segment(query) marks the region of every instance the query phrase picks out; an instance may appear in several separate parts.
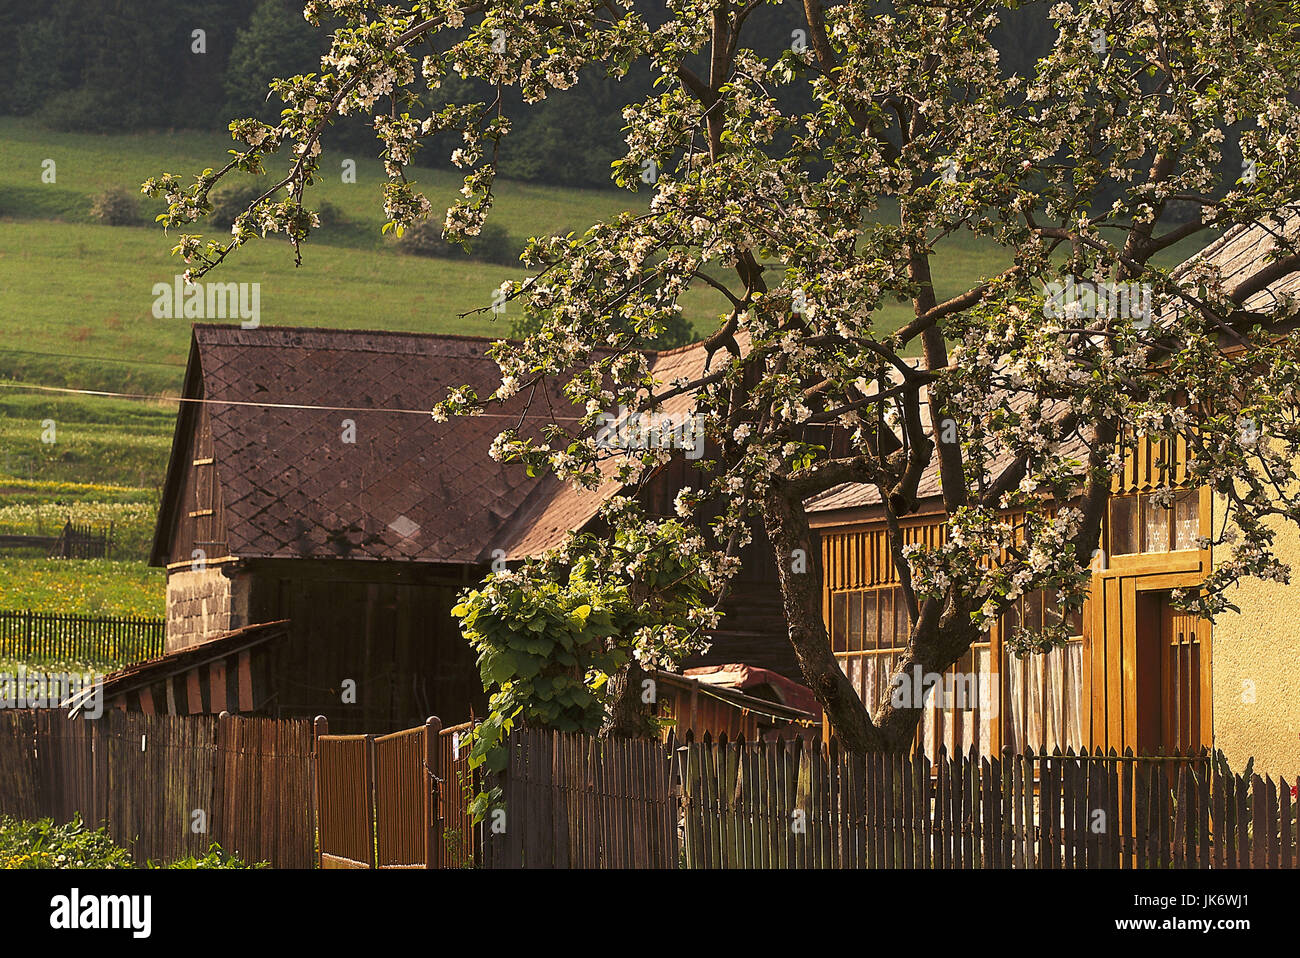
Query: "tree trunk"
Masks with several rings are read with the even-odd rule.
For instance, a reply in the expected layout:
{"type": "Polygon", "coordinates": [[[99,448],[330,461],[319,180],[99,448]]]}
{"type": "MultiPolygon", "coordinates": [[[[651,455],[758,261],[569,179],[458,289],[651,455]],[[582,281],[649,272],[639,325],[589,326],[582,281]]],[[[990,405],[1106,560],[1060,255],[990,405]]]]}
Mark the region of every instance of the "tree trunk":
{"type": "Polygon", "coordinates": [[[850,751],[863,752],[886,748],[886,742],[873,724],[866,708],[835,659],[822,617],[822,582],[819,551],[816,547],[801,503],[793,501],[778,489],[765,500],[763,511],[764,524],[775,556],[789,636],[806,683],[824,709],[841,743],[850,751]],[[804,561],[796,564],[796,556],[800,551],[804,561]]]}
{"type": "Polygon", "coordinates": [[[843,746],[851,752],[884,751],[905,752],[911,750],[922,714],[921,702],[891,696],[896,681],[912,681],[913,671],[940,674],[963,656],[976,638],[966,610],[953,604],[945,612],[935,599],[924,602],[910,642],[890,677],[883,699],[870,710],[861,700],[835,658],[822,615],[822,581],[820,557],[801,504],[778,491],[766,500],[763,512],[766,529],[775,555],[789,635],[807,685],[817,697],[843,746]],[[803,550],[806,571],[796,571],[795,550],[803,550]]]}
{"type": "MultiPolygon", "coordinates": [[[[609,702],[600,732],[600,738],[623,738],[627,739],[652,738],[657,735],[657,727],[652,719],[648,703],[644,701],[644,684],[648,676],[635,658],[630,658],[628,663],[609,678],[609,702]]],[[[634,608],[649,600],[648,592],[643,583],[634,580],[629,587],[629,596],[634,608]]],[[[611,647],[623,642],[618,636],[608,640],[611,647]]]]}
{"type": "Polygon", "coordinates": [[[600,738],[621,738],[630,739],[655,737],[658,731],[652,720],[647,703],[643,701],[643,689],[647,674],[634,659],[609,678],[610,694],[611,698],[600,733],[600,738]]]}

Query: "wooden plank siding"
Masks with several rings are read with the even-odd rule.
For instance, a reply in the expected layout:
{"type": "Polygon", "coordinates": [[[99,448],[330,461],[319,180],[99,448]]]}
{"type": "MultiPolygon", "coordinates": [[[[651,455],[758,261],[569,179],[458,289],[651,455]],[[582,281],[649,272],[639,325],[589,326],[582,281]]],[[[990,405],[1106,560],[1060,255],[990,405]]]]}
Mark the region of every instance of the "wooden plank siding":
{"type": "Polygon", "coordinates": [[[97,720],[71,718],[59,709],[19,710],[0,710],[0,814],[33,819],[47,816],[64,823],[79,813],[89,828],[106,827],[113,841],[128,850],[138,865],[204,855],[212,842],[249,863],[265,861],[282,868],[312,867],[316,817],[312,789],[314,769],[312,730],[307,721],[228,716],[176,716],[110,710],[97,720]]]}
{"type": "MultiPolygon", "coordinates": [[[[195,560],[194,552],[199,549],[206,564],[227,555],[227,524],[225,506],[217,476],[218,465],[214,459],[210,406],[199,402],[193,416],[193,425],[188,434],[180,496],[170,532],[168,557],[170,569],[190,568],[195,560]]],[[[201,385],[198,398],[203,398],[201,385]]]]}
{"type": "Polygon", "coordinates": [[[290,635],[267,651],[268,673],[274,683],[275,699],[265,706],[279,716],[328,716],[331,728],[340,733],[370,731],[382,734],[410,727],[430,714],[483,715],[487,706],[472,647],[462,637],[451,610],[469,577],[387,563],[312,563],[300,559],[251,563],[250,615],[255,621],[290,620],[290,635]]]}
{"type": "MultiPolygon", "coordinates": [[[[1108,511],[1101,532],[1101,556],[1094,556],[1092,593],[1083,610],[1079,630],[1082,646],[1082,741],[1074,743],[1078,747],[1152,750],[1160,733],[1161,715],[1151,713],[1150,702],[1161,702],[1161,693],[1143,684],[1159,678],[1159,651],[1151,637],[1161,634],[1162,600],[1171,590],[1198,586],[1211,569],[1211,551],[1197,547],[1188,548],[1173,507],[1149,526],[1129,529],[1129,536],[1168,535],[1165,551],[1125,551],[1108,511]]],[[[844,596],[896,587],[898,579],[891,555],[885,519],[881,517],[820,526],[823,579],[823,617],[830,634],[853,627],[836,619],[853,607],[844,596]]],[[[1136,441],[1125,455],[1122,471],[1113,480],[1111,502],[1129,502],[1135,524],[1156,504],[1146,498],[1160,489],[1191,490],[1187,442],[1181,439],[1175,442],[1136,441]]],[[[987,643],[975,648],[989,650],[983,673],[996,691],[999,710],[982,754],[994,755],[1010,742],[1011,700],[1004,641],[1011,627],[1006,615],[989,630],[987,643]]],[[[1192,745],[1210,746],[1212,634],[1208,621],[1199,623],[1192,638],[1199,694],[1191,695],[1199,711],[1199,723],[1182,723],[1186,734],[1201,735],[1192,745]]],[[[930,549],[943,545],[947,535],[946,516],[940,512],[899,520],[904,543],[930,549]]],[[[1201,535],[1211,528],[1212,493],[1201,487],[1193,505],[1179,505],[1194,511],[1201,535]]],[[[837,656],[847,667],[856,652],[835,645],[837,656]]],[[[1179,650],[1177,661],[1191,661],[1192,652],[1179,650]]],[[[1007,518],[1014,523],[1020,515],[1008,512],[1007,518]]],[[[926,751],[933,754],[937,744],[932,741],[926,751]]]]}

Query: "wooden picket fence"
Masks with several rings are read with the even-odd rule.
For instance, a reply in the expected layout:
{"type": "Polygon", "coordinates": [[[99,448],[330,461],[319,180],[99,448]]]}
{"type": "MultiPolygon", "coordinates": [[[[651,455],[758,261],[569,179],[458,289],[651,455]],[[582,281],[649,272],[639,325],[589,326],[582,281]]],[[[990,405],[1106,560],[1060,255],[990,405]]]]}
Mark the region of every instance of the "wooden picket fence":
{"type": "Polygon", "coordinates": [[[83,559],[108,558],[112,557],[113,523],[105,530],[97,530],[88,524],[77,524],[68,519],[57,536],[26,534],[0,533],[0,553],[15,550],[22,554],[32,550],[43,551],[49,558],[83,559]]]}
{"type": "Polygon", "coordinates": [[[669,751],[658,741],[601,740],[590,736],[521,728],[512,734],[508,766],[499,778],[504,808],[488,819],[482,830],[484,863],[491,868],[675,868],[680,863],[677,836],[678,804],[674,796],[669,751]]]}
{"type": "Polygon", "coordinates": [[[933,764],[923,755],[849,755],[836,748],[793,742],[748,744],[706,739],[678,749],[677,762],[684,804],[683,856],[687,868],[1002,868],[1037,869],[1288,868],[1297,865],[1296,803],[1287,782],[1230,773],[1220,756],[1205,752],[1141,757],[1098,751],[1007,754],[995,758],[941,753],[933,764]]]}
{"type": "Polygon", "coordinates": [[[166,626],[165,618],[113,617],[25,611],[0,611],[0,657],[11,657],[27,661],[66,661],[92,663],[130,664],[163,654],[166,626]]]}
{"type": "Polygon", "coordinates": [[[997,758],[943,754],[933,764],[923,755],[850,755],[837,748],[795,739],[749,743],[708,738],[683,744],[609,741],[548,731],[520,730],[511,735],[509,765],[496,782],[505,798],[499,821],[483,826],[483,862],[489,867],[775,868],[1032,869],[1288,868],[1297,866],[1296,802],[1286,781],[1230,773],[1220,757],[1207,752],[1141,757],[1098,752],[1007,753],[997,758]]]}
{"type": "Polygon", "coordinates": [[[115,842],[129,850],[137,862],[166,861],[206,853],[212,841],[248,862],[266,861],[277,867],[311,868],[315,858],[312,733],[309,721],[238,717],[148,715],[109,709],[99,719],[71,718],[59,709],[0,710],[0,814],[25,819],[48,817],[64,823],[78,813],[90,827],[105,826],[115,842]]]}

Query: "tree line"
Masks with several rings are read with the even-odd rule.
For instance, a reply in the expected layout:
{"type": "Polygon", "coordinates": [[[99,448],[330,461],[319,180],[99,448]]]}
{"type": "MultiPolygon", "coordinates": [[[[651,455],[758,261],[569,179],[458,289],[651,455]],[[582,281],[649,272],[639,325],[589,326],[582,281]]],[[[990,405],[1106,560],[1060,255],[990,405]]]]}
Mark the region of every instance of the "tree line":
{"type": "MultiPolygon", "coordinates": [[[[213,129],[237,117],[254,116],[275,123],[282,105],[267,98],[270,79],[318,71],[332,31],[328,21],[319,30],[303,20],[301,0],[51,0],[47,3],[0,5],[0,60],[9,66],[0,73],[0,113],[33,117],[56,131],[126,133],[152,129],[213,129]]],[[[525,109],[515,90],[502,90],[504,112],[517,118],[515,129],[502,148],[501,173],[509,178],[575,187],[609,187],[611,162],[622,154],[622,108],[651,94],[653,77],[648,70],[614,81],[598,66],[584,70],[575,88],[525,109]]],[[[1042,5],[1030,5],[1003,24],[997,41],[1008,71],[1022,70],[1050,45],[1051,33],[1042,5]]],[[[801,41],[798,22],[785,7],[761,5],[751,13],[755,51],[767,57],[801,41]]],[[[341,118],[333,141],[355,151],[379,146],[363,118],[341,118]]],[[[453,77],[440,92],[448,103],[495,93],[453,77]]],[[[434,141],[421,157],[421,165],[446,166],[455,143],[434,141]]],[[[666,16],[663,0],[638,1],[641,14],[651,23],[666,16]]],[[[811,104],[783,103],[785,110],[809,108],[811,104]]]]}

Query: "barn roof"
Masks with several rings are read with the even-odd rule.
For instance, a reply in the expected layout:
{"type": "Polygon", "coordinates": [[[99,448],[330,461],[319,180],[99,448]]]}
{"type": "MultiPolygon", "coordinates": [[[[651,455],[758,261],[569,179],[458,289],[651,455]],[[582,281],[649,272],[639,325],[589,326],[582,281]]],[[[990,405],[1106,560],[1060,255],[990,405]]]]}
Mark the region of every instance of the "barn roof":
{"type": "MultiPolygon", "coordinates": [[[[231,657],[265,643],[285,637],[289,632],[287,619],[241,627],[235,630],[220,633],[195,644],[171,651],[160,656],[126,666],[103,677],[100,691],[106,704],[130,693],[145,689],[161,681],[231,657]]],[[[62,703],[74,713],[89,701],[95,690],[91,689],[62,703]]],[[[238,665],[230,671],[235,674],[238,665]]]]}
{"type": "MultiPolygon", "coordinates": [[[[435,422],[427,411],[454,386],[469,385],[485,398],[500,384],[499,368],[485,353],[492,340],[475,337],[383,332],[199,324],[195,326],[184,396],[205,401],[210,417],[217,482],[227,518],[228,554],[243,558],[349,558],[473,564],[491,560],[499,548],[511,559],[540,553],[591,521],[603,501],[622,488],[609,477],[597,490],[579,490],[552,477],[529,478],[520,463],[495,463],[487,451],[501,429],[519,422],[528,398],[522,394],[481,416],[435,422]],[[355,423],[355,443],[343,442],[345,419],[355,423]]],[[[184,403],[180,414],[154,545],[155,565],[166,555],[187,467],[185,436],[198,420],[195,403],[184,403]]],[[[520,432],[535,431],[553,418],[576,420],[582,413],[553,388],[525,419],[520,432]]],[[[687,347],[652,356],[654,371],[704,365],[702,347],[687,347]]]]}

